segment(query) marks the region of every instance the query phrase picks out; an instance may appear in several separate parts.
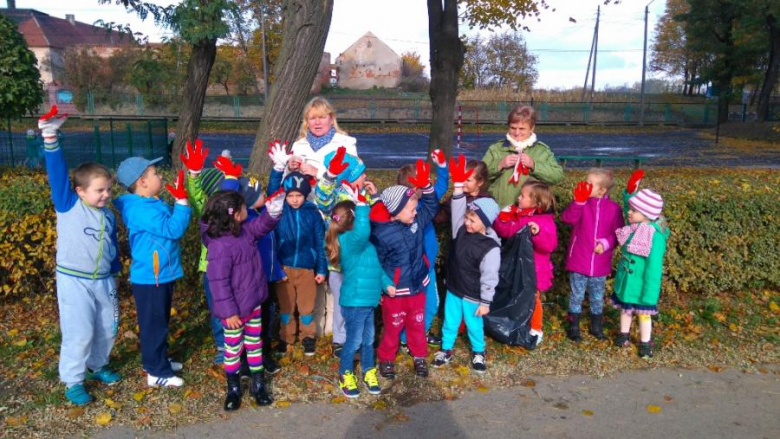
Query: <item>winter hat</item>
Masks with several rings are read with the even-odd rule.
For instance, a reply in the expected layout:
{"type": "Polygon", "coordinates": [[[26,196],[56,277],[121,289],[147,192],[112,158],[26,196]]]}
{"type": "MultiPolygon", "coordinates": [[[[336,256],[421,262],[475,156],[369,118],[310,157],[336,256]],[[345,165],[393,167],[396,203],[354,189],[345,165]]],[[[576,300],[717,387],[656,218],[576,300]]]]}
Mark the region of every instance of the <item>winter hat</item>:
{"type": "Polygon", "coordinates": [[[381,194],[381,199],[391,216],[394,216],[401,212],[407,203],[415,194],[415,189],[400,185],[397,185],[386,188],[381,194]]]}
{"type": "MultiPolygon", "coordinates": [[[[362,160],[358,157],[350,154],[345,154],[343,162],[349,166],[345,170],[336,177],[336,181],[339,182],[345,180],[350,183],[352,183],[360,177],[365,171],[366,167],[362,160]]],[[[331,160],[335,156],[336,152],[331,152],[325,157],[324,161],[325,169],[329,168],[331,160]]]]}
{"type": "Polygon", "coordinates": [[[650,220],[655,221],[661,214],[663,206],[663,199],[659,194],[649,189],[642,189],[629,199],[629,203],[634,209],[643,214],[650,220]]]}
{"type": "Polygon", "coordinates": [[[476,199],[468,205],[468,208],[477,214],[486,228],[491,227],[499,213],[500,209],[496,201],[489,197],[485,197],[476,199]]]}
{"type": "Polygon", "coordinates": [[[238,179],[240,187],[239,192],[248,208],[252,207],[262,195],[262,184],[258,180],[253,177],[242,177],[238,179]]]}
{"type": "Polygon", "coordinates": [[[284,179],[283,186],[286,194],[296,191],[302,194],[306,198],[308,197],[312,189],[308,176],[296,171],[291,173],[284,179]]]}

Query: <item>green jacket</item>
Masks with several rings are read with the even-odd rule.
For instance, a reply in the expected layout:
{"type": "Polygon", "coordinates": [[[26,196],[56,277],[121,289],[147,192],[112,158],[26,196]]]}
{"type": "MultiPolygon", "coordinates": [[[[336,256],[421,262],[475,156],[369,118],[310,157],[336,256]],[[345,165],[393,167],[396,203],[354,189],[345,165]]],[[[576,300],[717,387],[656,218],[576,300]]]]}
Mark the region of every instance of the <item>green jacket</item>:
{"type": "MultiPolygon", "coordinates": [[[[206,201],[206,196],[201,186],[201,173],[194,176],[188,173],[185,184],[190,205],[196,218],[200,221],[206,201]]],[[[198,267],[198,271],[205,273],[208,265],[207,258],[207,249],[201,242],[201,253],[198,267]]]]}
{"type": "MultiPolygon", "coordinates": [[[[614,290],[617,297],[622,303],[644,306],[656,306],[660,295],[663,266],[663,260],[666,249],[666,244],[670,234],[669,229],[661,226],[657,221],[651,223],[657,232],[653,234],[652,247],[650,253],[647,257],[640,256],[629,253],[626,249],[634,235],[632,233],[622,247],[614,283],[614,290]]],[[[628,200],[633,196],[624,192],[624,205],[628,206],[628,200]]]]}
{"type": "MultiPolygon", "coordinates": [[[[508,182],[513,172],[513,168],[499,169],[499,164],[504,157],[516,153],[514,148],[506,139],[493,144],[489,147],[482,160],[486,163],[489,175],[488,180],[490,185],[488,190],[502,208],[514,203],[520,194],[522,185],[529,176],[521,175],[521,181],[516,185],[508,182]]],[[[559,164],[550,148],[542,142],[538,141],[524,151],[534,160],[535,166],[534,170],[530,172],[530,176],[551,185],[555,185],[563,180],[564,176],[563,169],[559,164]]]]}

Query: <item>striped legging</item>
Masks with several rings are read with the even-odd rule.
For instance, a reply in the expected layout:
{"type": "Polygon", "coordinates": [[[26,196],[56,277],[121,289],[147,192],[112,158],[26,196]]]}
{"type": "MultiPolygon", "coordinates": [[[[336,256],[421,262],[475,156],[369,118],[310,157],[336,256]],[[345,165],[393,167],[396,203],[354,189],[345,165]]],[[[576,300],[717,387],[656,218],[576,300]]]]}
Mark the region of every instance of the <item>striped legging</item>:
{"type": "Polygon", "coordinates": [[[224,367],[227,374],[230,375],[238,373],[241,367],[241,355],[245,346],[247,351],[247,359],[251,373],[263,371],[262,341],[261,335],[262,329],[261,306],[257,306],[250,315],[241,319],[243,324],[236,329],[229,329],[226,325],[224,320],[221,321],[224,329],[224,367]]]}

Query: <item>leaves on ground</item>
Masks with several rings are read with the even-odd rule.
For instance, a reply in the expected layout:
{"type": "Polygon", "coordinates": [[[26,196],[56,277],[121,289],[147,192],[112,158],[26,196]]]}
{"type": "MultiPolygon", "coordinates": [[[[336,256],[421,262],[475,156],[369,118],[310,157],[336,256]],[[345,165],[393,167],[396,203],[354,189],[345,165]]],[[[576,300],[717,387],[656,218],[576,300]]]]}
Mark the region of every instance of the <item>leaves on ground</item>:
{"type": "Polygon", "coordinates": [[[651,404],[647,406],[647,412],[652,414],[656,413],[660,413],[663,409],[661,406],[653,405],[651,404]]]}

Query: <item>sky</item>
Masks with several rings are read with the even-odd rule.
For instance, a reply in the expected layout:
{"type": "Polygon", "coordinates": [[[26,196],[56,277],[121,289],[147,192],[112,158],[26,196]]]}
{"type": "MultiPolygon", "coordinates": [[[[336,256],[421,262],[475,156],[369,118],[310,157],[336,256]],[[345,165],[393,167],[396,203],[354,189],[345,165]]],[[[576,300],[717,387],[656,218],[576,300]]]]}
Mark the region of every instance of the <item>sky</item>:
{"type": "MultiPolygon", "coordinates": [[[[552,9],[541,12],[541,23],[532,18],[520,23],[530,27],[530,32],[521,31],[531,52],[538,56],[539,79],[534,87],[547,89],[581,87],[584,81],[596,17],[597,6],[602,5],[599,35],[599,52],[597,58],[596,89],[603,89],[605,85],[616,86],[626,84],[630,85],[641,80],[645,0],[623,0],[620,4],[604,6],[602,0],[547,0],[552,9]]],[[[427,66],[429,57],[427,9],[425,0],[335,0],[332,21],[325,49],[333,60],[369,30],[399,54],[409,51],[416,51],[427,66]]],[[[115,4],[99,5],[97,0],[70,0],[66,2],[56,2],[49,0],[17,0],[17,8],[32,8],[63,19],[66,14],[74,14],[77,21],[92,23],[98,19],[130,24],[134,30],[143,32],[153,42],[171,35],[169,31],[155,27],[151,20],[142,21],[115,4]]],[[[664,11],[666,0],[653,0],[649,5],[648,26],[648,53],[655,24],[664,11]]],[[[460,24],[460,34],[489,36],[489,31],[468,28],[464,22],[460,24]]],[[[157,4],[165,5],[176,2],[158,0],[157,4]]],[[[5,6],[5,0],[0,0],[0,6],[5,6]]],[[[657,77],[648,72],[647,78],[657,77]]]]}

